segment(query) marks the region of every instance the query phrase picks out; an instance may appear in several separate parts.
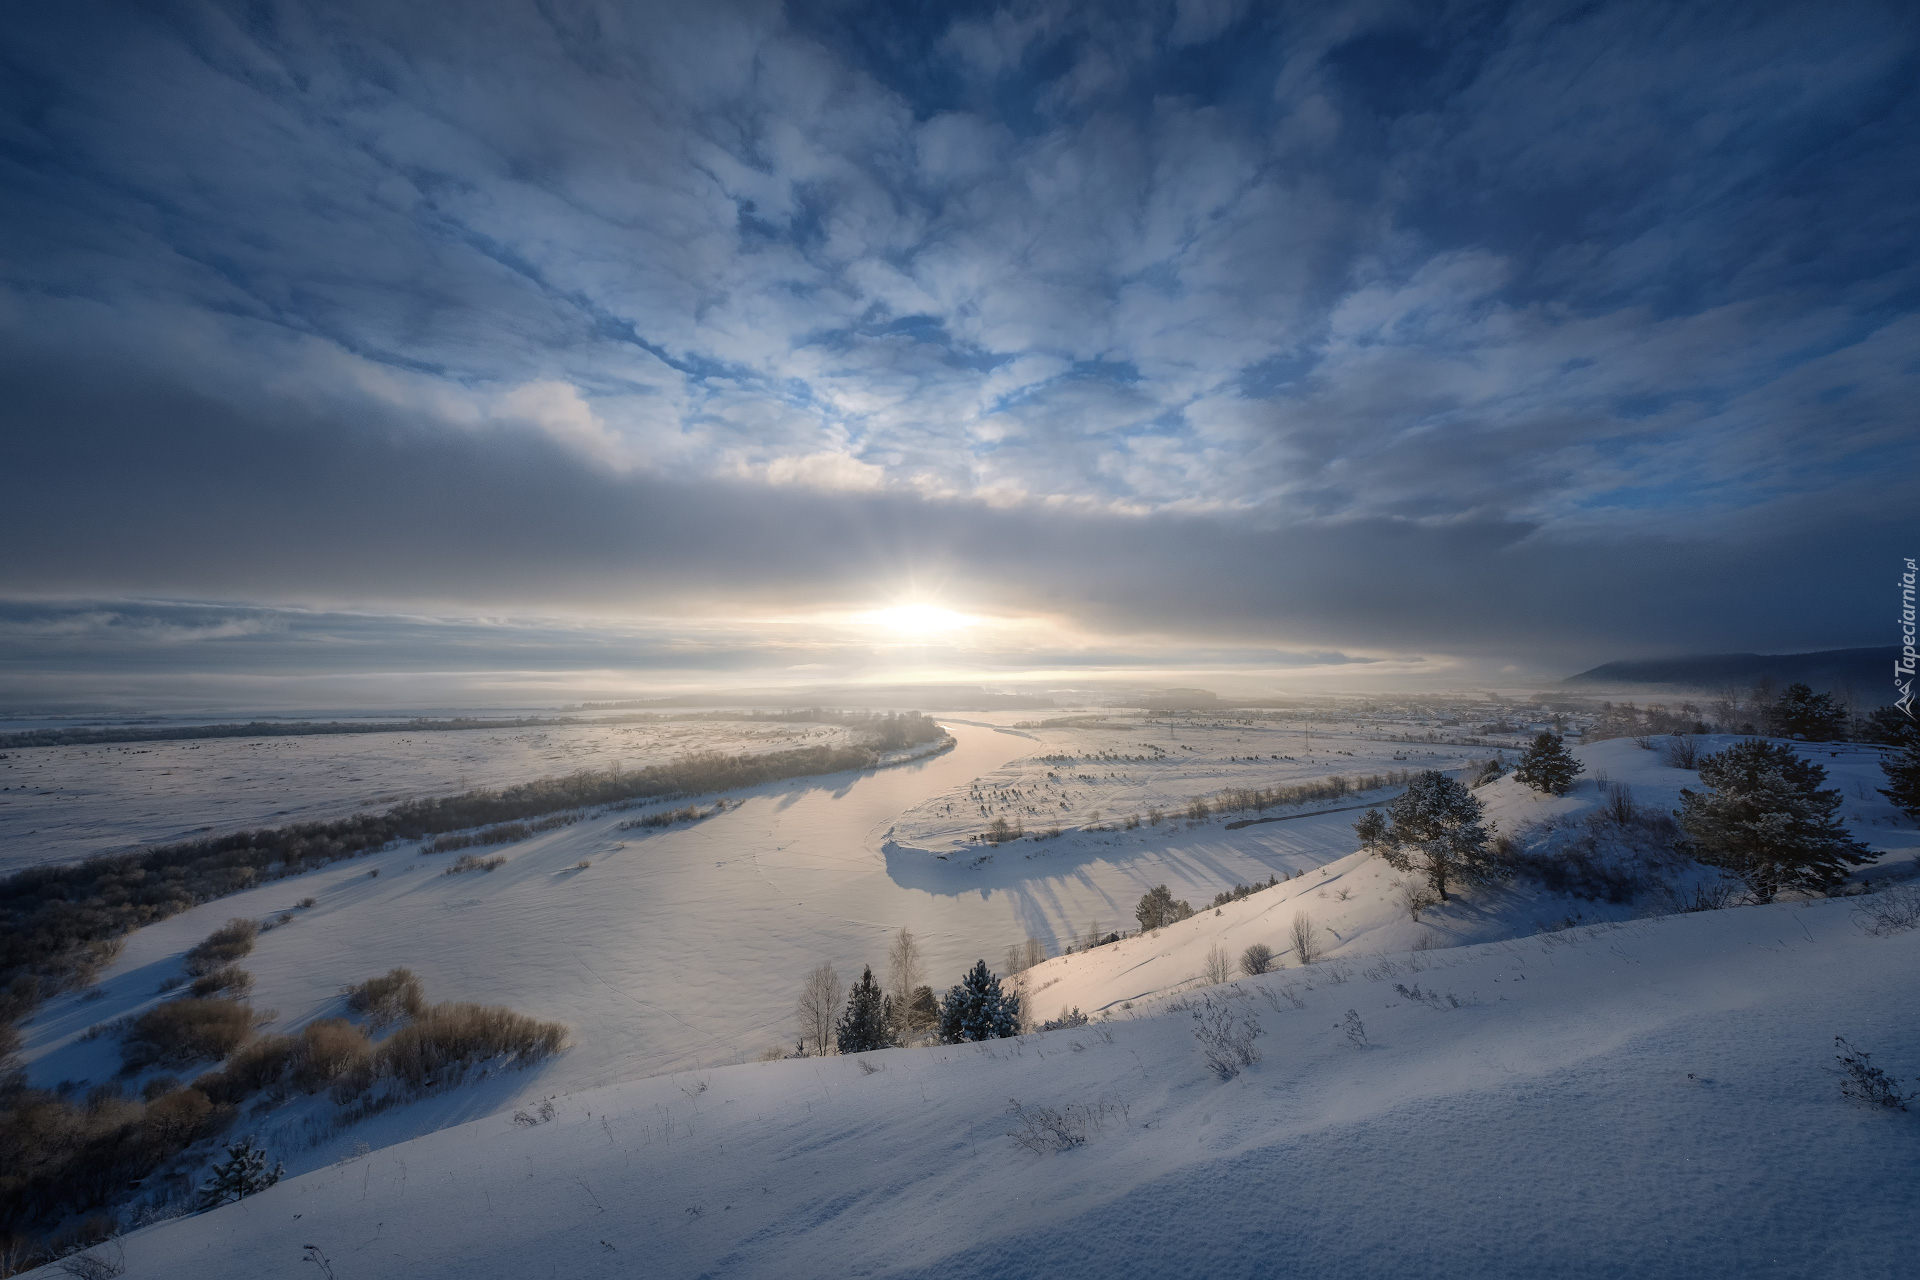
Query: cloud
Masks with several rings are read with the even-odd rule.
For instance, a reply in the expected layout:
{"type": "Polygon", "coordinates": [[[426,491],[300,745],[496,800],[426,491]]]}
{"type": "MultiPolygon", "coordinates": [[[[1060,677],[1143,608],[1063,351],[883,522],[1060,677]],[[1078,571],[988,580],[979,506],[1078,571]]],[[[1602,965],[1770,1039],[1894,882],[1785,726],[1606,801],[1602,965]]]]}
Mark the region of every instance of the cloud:
{"type": "Polygon", "coordinates": [[[1899,539],[1902,476],[1914,472],[1920,272],[1908,248],[1920,196],[1914,24],[1887,7],[1533,6],[1018,4],[948,15],[877,4],[632,9],[478,0],[457,21],[371,4],[166,10],[49,6],[19,21],[0,116],[9,143],[0,206],[5,465],[21,498],[0,589],[22,595],[156,595],[483,609],[747,609],[757,602],[866,604],[895,582],[930,573],[978,599],[1133,636],[1507,656],[1864,642],[1879,636],[1874,568],[1899,539]]]}

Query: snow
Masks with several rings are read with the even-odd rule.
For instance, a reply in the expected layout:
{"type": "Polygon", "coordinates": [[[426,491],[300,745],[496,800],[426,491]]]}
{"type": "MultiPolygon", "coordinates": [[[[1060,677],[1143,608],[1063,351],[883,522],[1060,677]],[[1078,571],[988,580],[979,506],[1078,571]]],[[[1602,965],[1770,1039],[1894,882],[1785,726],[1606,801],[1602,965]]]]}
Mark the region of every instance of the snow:
{"type": "Polygon", "coordinates": [[[509,859],[496,872],[442,875],[450,856],[419,857],[411,846],[282,880],[210,903],[134,933],[90,1003],[62,997],[27,1026],[26,1061],[36,1084],[103,1077],[112,1070],[111,1040],[79,1041],[87,1027],[152,1005],[186,949],[232,915],[294,920],[263,935],[244,966],[255,975],[254,1005],[279,1011],[282,1032],[340,1012],[339,988],[399,965],[421,973],[431,999],[497,1002],[571,1025],[575,1041],[555,1083],[569,1089],[746,1056],[793,1041],[792,1010],[800,974],[827,959],[850,981],[864,964],[882,965],[889,933],[907,926],[922,940],[930,982],[943,988],[980,957],[997,969],[1006,947],[1034,935],[1058,953],[1094,920],[1120,928],[1147,887],[1167,881],[1180,896],[1207,898],[1232,884],[1315,867],[1353,848],[1349,813],[1225,831],[1220,819],[1001,846],[983,867],[942,860],[892,839],[901,814],[967,791],[981,779],[1027,770],[1035,739],[953,721],[954,751],[879,771],[773,784],[740,794],[744,804],[696,825],[648,833],[618,829],[633,812],[610,814],[492,849],[509,859]]]}
{"type": "MultiPolygon", "coordinates": [[[[1189,899],[1199,914],[1191,919],[1080,954],[1056,957],[1020,975],[1041,1020],[1074,1006],[1089,1014],[1182,989],[1200,981],[1210,949],[1218,944],[1235,966],[1249,944],[1264,943],[1282,965],[1297,965],[1289,934],[1295,916],[1306,912],[1335,971],[1352,968],[1340,961],[1421,947],[1445,947],[1528,935],[1572,923],[1630,919],[1643,913],[1641,905],[1598,903],[1547,892],[1524,878],[1510,885],[1457,890],[1453,902],[1424,910],[1418,923],[1411,919],[1395,886],[1414,877],[1393,870],[1382,859],[1357,851],[1323,861],[1318,869],[1234,903],[1202,910],[1207,899],[1189,899]]],[[[1512,834],[1541,821],[1575,822],[1602,802],[1601,782],[1629,786],[1638,805],[1663,812],[1678,808],[1681,787],[1699,788],[1698,773],[1669,766],[1661,754],[1620,738],[1574,749],[1587,770],[1565,797],[1536,792],[1508,776],[1478,789],[1489,824],[1512,834]]],[[[1881,777],[1874,752],[1823,748],[1817,755],[1847,799],[1842,810],[1857,838],[1890,854],[1866,875],[1899,877],[1911,872],[1917,844],[1913,828],[1872,787],[1881,777]]],[[[1251,829],[1261,832],[1285,828],[1305,846],[1318,850],[1353,850],[1352,811],[1251,829]]],[[[1702,739],[1703,755],[1736,740],[1702,739]]]]}
{"type": "Polygon", "coordinates": [[[1204,1070],[1190,1011],[1172,1007],[1094,1027],[1002,1042],[727,1067],[559,1094],[552,1122],[524,1127],[500,1114],[307,1172],[236,1205],[135,1232],[124,1240],[130,1275],[206,1278],[293,1274],[306,1244],[318,1245],[340,1277],[1019,1275],[1250,1276],[1892,1276],[1904,1273],[1920,1235],[1907,1195],[1920,1171],[1920,1117],[1844,1103],[1831,1075],[1833,1035],[1843,1033],[1904,1076],[1920,1068],[1920,1027],[1910,1014],[1920,932],[1873,939],[1854,926],[1845,900],[1669,917],[1395,958],[1396,973],[1332,984],[1285,972],[1215,990],[1261,1021],[1263,1061],[1224,1085],[1204,1070]],[[1008,1104],[1108,1103],[1116,1110],[1083,1148],[1036,1156],[1009,1141],[1008,1104]],[[1398,996],[1395,981],[1455,993],[1463,1005],[1438,1010],[1398,996]],[[1339,1028],[1350,1008],[1364,1020],[1369,1045],[1356,1050],[1339,1028]],[[1264,995],[1290,984],[1305,1007],[1264,995]]]}
{"type": "MultiPolygon", "coordinates": [[[[1867,937],[1844,898],[1651,919],[1527,886],[1473,890],[1411,921],[1383,861],[1354,852],[1353,811],[1306,814],[1227,832],[1223,818],[998,846],[990,862],[947,856],[919,819],[979,793],[984,779],[1038,791],[1059,737],[946,718],[954,750],[883,770],[767,785],[706,822],[650,833],[621,831],[614,813],[493,849],[509,860],[494,873],[440,874],[451,858],[402,848],[234,895],[135,933],[91,1000],[55,999],[25,1030],[34,1082],[108,1078],[112,1039],[80,1040],[86,1026],[149,1006],[187,948],[229,916],[291,914],[244,963],[281,1031],[341,1011],[340,986],[403,964],[423,974],[430,999],[501,1003],[572,1026],[574,1047],[538,1069],[498,1074],[333,1133],[323,1099],[298,1103],[249,1121],[296,1177],[239,1205],[141,1230],[125,1241],[134,1276],[292,1274],[305,1243],[319,1244],[341,1276],[1025,1274],[1252,1275],[1854,1275],[1896,1274],[1920,1231],[1887,1195],[1920,1173],[1916,1118],[1845,1106],[1823,1068],[1842,1033],[1902,1078],[1920,1071],[1911,985],[1920,933],[1867,937]],[[894,1050],[853,1058],[747,1062],[765,1045],[789,1045],[800,975],[825,958],[852,980],[902,925],[920,935],[936,988],[1029,935],[1058,953],[1093,921],[1124,928],[1142,891],[1162,881],[1193,903],[1272,873],[1281,885],[1140,938],[1050,959],[1021,975],[1042,1018],[1070,1005],[1106,1019],[1095,1026],[973,1047],[894,1050]],[[1261,1022],[1263,1062],[1223,1085],[1205,1071],[1187,1002],[1225,998],[1261,1022]],[[1113,1109],[1085,1147],[1037,1158],[1006,1139],[1009,1099],[1113,1109]],[[1272,946],[1285,968],[1218,988],[1197,985],[1211,946],[1237,955],[1253,940],[1272,946]],[[1322,931],[1328,958],[1302,969],[1285,935],[1302,909],[1322,931]],[[509,1117],[550,1097],[556,1118],[529,1128],[509,1117]],[[1337,1027],[1353,1008],[1371,1044],[1356,1050],[1337,1027]]],[[[1629,785],[1642,805],[1670,808],[1696,776],[1623,739],[1576,748],[1588,771],[1568,797],[1542,797],[1506,779],[1476,791],[1501,829],[1579,820],[1601,802],[1600,778],[1629,785]]],[[[1880,799],[1873,753],[1819,749],[1853,831],[1891,854],[1870,876],[1910,874],[1916,832],[1880,799]]],[[[1231,779],[1238,786],[1325,776],[1328,760],[1302,758],[1231,779]]],[[[1141,787],[1195,794],[1201,773],[1141,787]]]]}

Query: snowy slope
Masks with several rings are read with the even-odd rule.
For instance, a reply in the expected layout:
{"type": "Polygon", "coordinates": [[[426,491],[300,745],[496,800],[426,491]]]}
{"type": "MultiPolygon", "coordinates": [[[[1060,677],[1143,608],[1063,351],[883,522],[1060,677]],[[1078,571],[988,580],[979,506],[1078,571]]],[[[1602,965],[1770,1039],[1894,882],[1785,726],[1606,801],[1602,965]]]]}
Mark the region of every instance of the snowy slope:
{"type": "MultiPolygon", "coordinates": [[[[1267,944],[1281,966],[1298,965],[1289,934],[1295,917],[1305,912],[1335,972],[1352,972],[1354,958],[1530,935],[1576,922],[1631,919],[1646,912],[1643,905],[1596,902],[1549,892],[1524,878],[1509,886],[1456,888],[1452,902],[1424,910],[1418,923],[1411,919],[1396,883],[1413,879],[1374,856],[1348,851],[1305,875],[1160,930],[1083,952],[1056,957],[1020,975],[1038,1018],[1050,1018],[1071,1007],[1090,1014],[1191,987],[1201,982],[1210,949],[1218,945],[1235,965],[1248,944],[1267,944]]],[[[1600,783],[1629,786],[1637,805],[1665,812],[1677,808],[1682,786],[1700,788],[1697,772],[1668,766],[1662,755],[1620,738],[1575,750],[1587,771],[1566,796],[1543,795],[1507,777],[1478,789],[1489,823],[1511,833],[1547,820],[1573,824],[1604,801],[1600,783]]],[[[1822,749],[1816,755],[1846,798],[1842,813],[1859,839],[1889,854],[1865,875],[1903,877],[1911,872],[1917,834],[1871,787],[1883,784],[1875,755],[1867,751],[1822,749]]],[[[1311,825],[1322,849],[1354,850],[1358,843],[1350,824],[1359,814],[1350,811],[1323,818],[1284,822],[1255,831],[1311,825]]],[[[1735,740],[1702,739],[1708,752],[1735,740]]]]}
{"type": "Polygon", "coordinates": [[[1920,1030],[1911,999],[1920,935],[1864,936],[1844,900],[1696,914],[1399,957],[1337,985],[1289,971],[1214,990],[1262,1024],[1264,1061],[1225,1084],[1204,1070],[1190,1009],[1142,1010],[1100,1026],[984,1045],[748,1065],[635,1081],[558,1097],[553,1121],[525,1128],[497,1115],[307,1173],[237,1205],[137,1231],[124,1241],[131,1276],[204,1278],[308,1274],[302,1246],[317,1245],[340,1280],[632,1276],[1036,1276],[1887,1277],[1909,1273],[1920,1232],[1909,1198],[1920,1172],[1920,1117],[1846,1104],[1823,1069],[1841,1032],[1903,1076],[1920,1072],[1920,1030]],[[1106,1108],[1085,1147],[1036,1156],[1009,1141],[1008,1103],[1106,1108]],[[1395,983],[1456,996],[1439,1010],[1396,993],[1395,983]],[[1356,1049],[1341,1029],[1349,1009],[1363,1022],[1368,1045],[1356,1049]]]}

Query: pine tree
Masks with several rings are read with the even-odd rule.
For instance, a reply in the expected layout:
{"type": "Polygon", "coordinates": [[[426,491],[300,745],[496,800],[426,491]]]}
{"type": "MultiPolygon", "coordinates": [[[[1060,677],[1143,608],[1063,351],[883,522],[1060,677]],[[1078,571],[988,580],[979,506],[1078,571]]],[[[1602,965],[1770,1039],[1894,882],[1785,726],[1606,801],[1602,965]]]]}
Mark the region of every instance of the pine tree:
{"type": "Polygon", "coordinates": [[[1700,761],[1699,777],[1711,790],[1703,794],[1682,788],[1679,817],[1699,860],[1725,868],[1740,876],[1761,900],[1769,901],[1784,889],[1826,891],[1846,876],[1848,867],[1866,864],[1878,856],[1847,836],[1836,814],[1842,798],[1838,790],[1820,788],[1827,776],[1823,767],[1803,759],[1787,746],[1756,739],[1742,742],[1700,761]]]}
{"type": "Polygon", "coordinates": [[[1476,883],[1505,877],[1506,870],[1490,846],[1488,834],[1481,824],[1482,804],[1465,786],[1443,773],[1429,769],[1417,775],[1402,794],[1388,808],[1389,823],[1376,844],[1383,858],[1397,870],[1421,873],[1442,902],[1448,900],[1448,883],[1454,881],[1476,883]]]}
{"type": "Polygon", "coordinates": [[[1561,737],[1549,731],[1541,731],[1527,749],[1513,774],[1517,780],[1540,792],[1564,796],[1572,786],[1575,778],[1585,767],[1567,750],[1561,737]]]}
{"type": "Polygon", "coordinates": [[[1803,738],[1810,741],[1834,741],[1844,738],[1847,717],[1835,706],[1830,694],[1816,694],[1805,683],[1793,683],[1765,709],[1765,717],[1770,731],[1778,736],[1803,738]]]}
{"type": "Polygon", "coordinates": [[[1364,850],[1373,851],[1380,845],[1386,835],[1387,827],[1385,818],[1378,809],[1369,809],[1353,825],[1353,829],[1360,839],[1364,850]]]}
{"type": "Polygon", "coordinates": [[[1192,916],[1195,912],[1185,900],[1175,900],[1165,884],[1150,889],[1142,898],[1136,908],[1136,917],[1143,931],[1150,931],[1192,916]]]}
{"type": "Polygon", "coordinates": [[[866,967],[861,979],[850,991],[847,1005],[836,1026],[836,1045],[841,1054],[859,1053],[892,1046],[895,1042],[892,1031],[893,1011],[891,999],[883,994],[873,977],[871,967],[866,967]]]}
{"type": "Polygon", "coordinates": [[[1862,726],[1861,740],[1904,749],[1920,746],[1920,724],[1909,714],[1896,706],[1884,706],[1876,709],[1867,716],[1862,726]]]}
{"type": "Polygon", "coordinates": [[[983,960],[979,960],[960,983],[951,988],[943,1000],[940,1015],[939,1037],[942,1043],[956,1043],[1013,1037],[1019,1035],[1019,1000],[1017,996],[1003,993],[998,979],[991,974],[983,960]]]}
{"type": "Polygon", "coordinates": [[[209,1179],[201,1189],[202,1208],[212,1208],[230,1201],[236,1201],[274,1185],[284,1175],[284,1165],[278,1162],[268,1169],[265,1149],[255,1146],[252,1137],[243,1137],[225,1148],[229,1159],[224,1163],[216,1163],[212,1166],[209,1179]]]}
{"type": "Polygon", "coordinates": [[[1915,821],[1920,821],[1920,736],[1914,736],[1902,751],[1885,753],[1881,761],[1881,767],[1891,785],[1879,791],[1915,821]]]}

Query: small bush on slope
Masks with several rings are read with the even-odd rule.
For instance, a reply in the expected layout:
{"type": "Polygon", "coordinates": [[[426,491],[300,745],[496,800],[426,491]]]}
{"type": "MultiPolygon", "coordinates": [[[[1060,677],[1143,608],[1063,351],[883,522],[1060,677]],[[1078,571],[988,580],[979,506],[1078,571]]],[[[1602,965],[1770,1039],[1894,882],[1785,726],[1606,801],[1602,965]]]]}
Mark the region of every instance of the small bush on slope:
{"type": "Polygon", "coordinates": [[[1069,1150],[1081,1146],[1114,1115],[1122,1112],[1118,1104],[1103,1100],[1092,1105],[1069,1104],[1063,1109],[1023,1105],[1016,1099],[1010,1099],[1009,1113],[1015,1117],[1017,1127],[1006,1134],[1017,1145],[1036,1154],[1069,1150]]]}
{"type": "Polygon", "coordinates": [[[531,1065],[563,1049],[568,1031],[562,1024],[538,1020],[503,1007],[451,1002],[425,1008],[412,1022],[381,1043],[375,1052],[376,1071],[418,1089],[480,1062],[506,1057],[516,1066],[531,1065]]]}
{"type": "Polygon", "coordinates": [[[1834,1073],[1840,1077],[1840,1090],[1844,1099],[1906,1112],[1908,1101],[1920,1097],[1920,1093],[1901,1094],[1896,1080],[1882,1069],[1871,1064],[1871,1053],[1854,1048],[1844,1037],[1835,1036],[1835,1047],[1840,1051],[1834,1056],[1841,1065],[1834,1073]]]}
{"type": "Polygon", "coordinates": [[[1272,949],[1264,943],[1254,943],[1247,947],[1243,953],[1240,962],[1241,971],[1247,976],[1256,976],[1268,972],[1272,966],[1272,949]]]}
{"type": "Polygon", "coordinates": [[[1192,1011],[1197,1024],[1192,1033],[1201,1045],[1209,1069],[1222,1081],[1233,1079],[1241,1070],[1257,1063],[1261,1055],[1253,1041],[1265,1032],[1252,1014],[1235,1010],[1230,999],[1207,995],[1203,1006],[1192,1011]]]}
{"type": "Polygon", "coordinates": [[[1870,896],[1854,909],[1854,916],[1866,933],[1875,936],[1885,936],[1920,927],[1920,888],[1908,887],[1897,887],[1870,896]]]}
{"type": "Polygon", "coordinates": [[[244,998],[251,990],[253,983],[252,975],[237,965],[225,965],[200,975],[188,986],[191,996],[203,998],[223,994],[236,999],[244,998]]]}
{"type": "Polygon", "coordinates": [[[418,976],[407,968],[396,968],[383,975],[345,989],[349,1011],[366,1015],[375,1027],[382,1027],[402,1017],[416,1017],[425,1007],[423,987],[418,976]]]}
{"type": "Polygon", "coordinates": [[[267,1035],[256,1038],[234,1051],[220,1071],[205,1074],[194,1081],[194,1086],[215,1102],[239,1103],[252,1094],[272,1088],[280,1083],[295,1059],[298,1043],[293,1037],[282,1035],[267,1035]]]}
{"type": "Polygon", "coordinates": [[[133,1022],[122,1044],[123,1069],[130,1073],[151,1065],[184,1065],[203,1060],[221,1061],[236,1050],[252,1033],[255,1014],[249,1006],[234,1000],[218,998],[202,999],[189,998],[164,1003],[140,1015],[133,1022]]]}
{"type": "Polygon", "coordinates": [[[205,975],[245,957],[253,950],[260,927],[255,921],[235,916],[186,953],[185,963],[188,974],[198,976],[205,975]]]}

